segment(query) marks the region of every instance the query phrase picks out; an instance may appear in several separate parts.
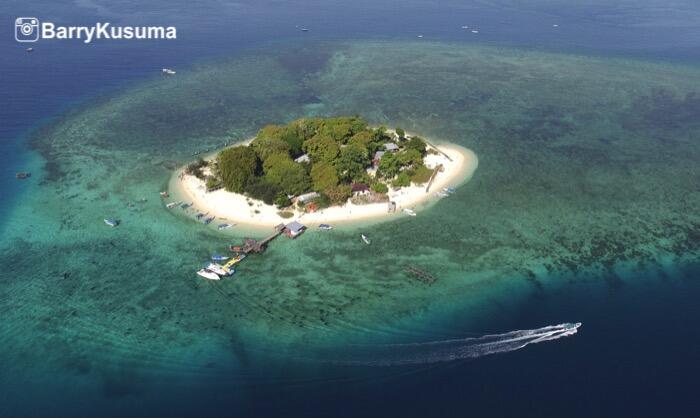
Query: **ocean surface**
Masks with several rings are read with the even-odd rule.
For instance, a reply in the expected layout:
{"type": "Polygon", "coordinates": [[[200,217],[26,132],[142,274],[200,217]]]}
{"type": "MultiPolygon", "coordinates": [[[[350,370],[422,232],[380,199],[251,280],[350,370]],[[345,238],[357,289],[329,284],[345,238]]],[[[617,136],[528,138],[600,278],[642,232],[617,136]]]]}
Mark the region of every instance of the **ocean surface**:
{"type": "Polygon", "coordinates": [[[693,417],[700,406],[695,382],[700,371],[700,212],[700,146],[700,4],[686,0],[592,1],[580,6],[557,0],[401,1],[186,2],[74,1],[2,2],[0,35],[0,217],[0,416],[296,416],[693,417]],[[471,182],[412,219],[308,233],[296,240],[277,239],[265,254],[245,260],[232,280],[205,283],[193,273],[209,255],[248,235],[244,230],[223,234],[197,223],[187,211],[167,211],[158,195],[175,169],[198,153],[249,137],[264,125],[306,116],[360,114],[372,123],[400,127],[475,150],[481,163],[471,182]],[[178,41],[39,41],[31,54],[14,41],[12,21],[22,15],[67,24],[176,25],[178,41]],[[434,273],[438,281],[429,287],[402,272],[408,264],[434,273]],[[104,217],[119,217],[123,224],[111,230],[101,222],[104,217]],[[17,171],[32,171],[30,180],[15,180],[17,171]],[[175,77],[161,77],[162,67],[177,69],[175,77]],[[360,232],[373,238],[370,248],[360,242],[360,232]],[[576,333],[563,324],[582,322],[576,333]]]}

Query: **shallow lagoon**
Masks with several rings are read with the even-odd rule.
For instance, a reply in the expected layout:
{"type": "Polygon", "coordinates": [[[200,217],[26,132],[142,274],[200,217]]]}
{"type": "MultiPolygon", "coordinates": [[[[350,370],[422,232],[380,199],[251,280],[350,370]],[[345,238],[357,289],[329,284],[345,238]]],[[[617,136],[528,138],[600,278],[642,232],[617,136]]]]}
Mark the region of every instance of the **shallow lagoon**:
{"type": "Polygon", "coordinates": [[[46,161],[46,173],[33,184],[7,223],[0,262],[7,269],[0,292],[1,332],[6,338],[0,354],[14,364],[6,377],[66,373],[80,385],[98,384],[104,394],[115,399],[147,393],[151,378],[157,382],[169,376],[210,382],[231,371],[237,381],[269,383],[283,374],[291,379],[327,379],[314,351],[366,342],[428,341],[486,333],[480,325],[516,312],[532,295],[545,295],[566,283],[605,282],[611,289],[621,286],[638,272],[657,271],[667,258],[678,264],[697,263],[700,227],[696,138],[700,101],[693,93],[700,82],[700,72],[692,68],[635,61],[439,43],[364,42],[318,45],[313,48],[268,47],[231,60],[195,66],[172,77],[145,82],[84,105],[36,133],[32,145],[46,161]],[[267,122],[285,122],[303,115],[358,114],[374,123],[398,126],[475,150],[481,163],[472,181],[419,216],[366,227],[373,246],[362,245],[356,229],[341,229],[325,235],[312,230],[297,240],[278,239],[263,256],[246,259],[233,279],[217,283],[204,282],[193,273],[209,255],[241,237],[217,233],[186,217],[166,210],[158,197],[173,169],[192,158],[192,154],[246,138],[267,122]],[[438,276],[437,284],[428,287],[402,274],[403,264],[414,264],[438,276]],[[107,216],[120,218],[124,224],[111,230],[101,222],[107,216]]]}

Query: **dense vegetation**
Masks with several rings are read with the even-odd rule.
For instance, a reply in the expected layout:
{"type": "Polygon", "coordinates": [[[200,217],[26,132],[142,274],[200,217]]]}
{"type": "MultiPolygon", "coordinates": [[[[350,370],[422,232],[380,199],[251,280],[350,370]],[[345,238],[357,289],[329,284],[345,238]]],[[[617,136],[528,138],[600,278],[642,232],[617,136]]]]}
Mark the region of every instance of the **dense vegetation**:
{"type": "Polygon", "coordinates": [[[387,183],[395,187],[408,186],[411,182],[422,183],[429,178],[430,170],[422,164],[426,151],[425,141],[418,137],[407,138],[403,130],[397,127],[396,134],[387,131],[385,127],[371,128],[361,117],[307,118],[296,120],[286,125],[268,125],[261,129],[249,146],[239,146],[228,148],[219,153],[212,176],[219,180],[228,191],[245,194],[253,198],[282,207],[290,205],[289,197],[313,191],[320,193],[317,204],[326,205],[344,203],[351,195],[351,184],[358,183],[369,185],[373,193],[384,194],[388,192],[387,183]],[[385,144],[395,144],[398,149],[392,152],[386,151],[379,161],[372,161],[377,151],[385,151],[385,144]],[[376,174],[372,176],[366,170],[376,164],[376,174]]]}

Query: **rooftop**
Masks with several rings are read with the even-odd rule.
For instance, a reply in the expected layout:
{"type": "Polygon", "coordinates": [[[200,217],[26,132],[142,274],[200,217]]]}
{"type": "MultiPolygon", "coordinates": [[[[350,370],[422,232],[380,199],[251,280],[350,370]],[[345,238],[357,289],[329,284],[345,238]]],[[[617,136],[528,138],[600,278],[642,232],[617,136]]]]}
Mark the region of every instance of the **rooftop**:
{"type": "Polygon", "coordinates": [[[306,227],[298,222],[297,221],[293,221],[286,225],[286,229],[293,233],[297,233],[305,229],[306,227]]]}
{"type": "Polygon", "coordinates": [[[397,145],[394,143],[386,143],[385,142],[384,147],[387,151],[398,151],[399,149],[398,145],[397,145]]]}

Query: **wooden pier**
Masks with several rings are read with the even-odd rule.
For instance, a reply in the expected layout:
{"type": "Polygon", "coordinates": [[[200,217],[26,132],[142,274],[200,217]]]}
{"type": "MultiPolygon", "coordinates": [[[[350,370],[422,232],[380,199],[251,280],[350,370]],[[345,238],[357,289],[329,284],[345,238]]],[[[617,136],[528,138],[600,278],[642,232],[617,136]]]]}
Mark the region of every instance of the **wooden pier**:
{"type": "Polygon", "coordinates": [[[275,227],[275,232],[269,236],[259,241],[254,239],[245,239],[242,247],[241,248],[241,252],[246,254],[253,253],[260,253],[264,251],[269,243],[283,233],[285,229],[285,224],[280,224],[275,227]]]}
{"type": "Polygon", "coordinates": [[[404,272],[412,276],[416,279],[430,285],[434,283],[437,279],[433,275],[426,271],[417,268],[417,267],[410,265],[406,265],[404,268],[404,272]]]}
{"type": "Polygon", "coordinates": [[[444,169],[442,164],[439,164],[434,170],[427,184],[425,191],[427,193],[429,192],[433,182],[438,173],[444,169]]]}

